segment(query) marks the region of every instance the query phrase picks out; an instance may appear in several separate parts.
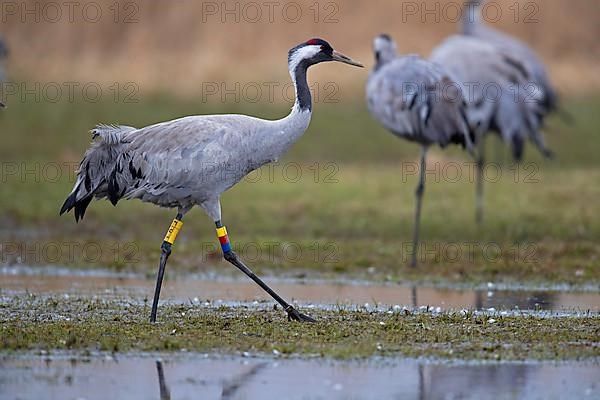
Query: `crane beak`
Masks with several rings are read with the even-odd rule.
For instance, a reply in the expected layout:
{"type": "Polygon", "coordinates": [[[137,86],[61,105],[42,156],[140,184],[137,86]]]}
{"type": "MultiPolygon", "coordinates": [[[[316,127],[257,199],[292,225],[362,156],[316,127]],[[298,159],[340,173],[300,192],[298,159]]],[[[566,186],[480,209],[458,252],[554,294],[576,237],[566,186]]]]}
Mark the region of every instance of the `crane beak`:
{"type": "Polygon", "coordinates": [[[332,60],[337,61],[351,65],[359,67],[365,67],[360,63],[356,61],[355,61],[341,53],[338,52],[334,50],[332,54],[332,60]]]}

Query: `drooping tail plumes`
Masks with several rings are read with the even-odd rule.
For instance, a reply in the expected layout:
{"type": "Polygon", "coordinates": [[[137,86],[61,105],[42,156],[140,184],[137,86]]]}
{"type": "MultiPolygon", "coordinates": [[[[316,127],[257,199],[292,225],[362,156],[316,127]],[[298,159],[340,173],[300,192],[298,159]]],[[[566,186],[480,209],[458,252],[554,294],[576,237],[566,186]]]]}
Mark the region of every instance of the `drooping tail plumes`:
{"type": "Polygon", "coordinates": [[[136,128],[125,126],[119,126],[99,125],[91,131],[93,139],[100,138],[94,142],[85,154],[79,166],[77,180],[72,191],[65,201],[60,211],[60,216],[74,208],[75,220],[78,221],[84,217],[86,209],[94,197],[102,197],[106,195],[107,187],[107,183],[126,142],[124,137],[126,133],[136,130],[136,128]]]}
{"type": "Polygon", "coordinates": [[[516,97],[512,95],[503,95],[499,101],[498,105],[491,128],[499,133],[505,142],[511,147],[513,159],[518,162],[522,160],[524,153],[525,144],[528,140],[535,145],[542,155],[546,158],[552,158],[554,153],[547,147],[542,130],[543,117],[541,117],[542,111],[538,103],[529,100],[525,93],[524,88],[516,97]]]}

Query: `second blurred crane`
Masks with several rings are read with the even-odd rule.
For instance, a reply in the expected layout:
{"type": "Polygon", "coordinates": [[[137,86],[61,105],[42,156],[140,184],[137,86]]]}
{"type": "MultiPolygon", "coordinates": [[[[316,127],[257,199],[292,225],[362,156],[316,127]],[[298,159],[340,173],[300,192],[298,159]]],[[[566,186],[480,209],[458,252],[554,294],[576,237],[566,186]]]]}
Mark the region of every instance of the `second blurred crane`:
{"type": "Polygon", "coordinates": [[[554,155],[546,145],[542,131],[545,116],[550,112],[558,109],[558,97],[548,78],[546,70],[541,60],[527,45],[519,40],[492,28],[482,23],[480,7],[483,0],[469,0],[467,11],[463,13],[463,34],[450,37],[433,51],[430,60],[444,66],[460,82],[466,86],[469,122],[477,137],[478,147],[476,197],[476,222],[481,223],[483,219],[483,188],[485,161],[485,136],[490,131],[496,131],[505,143],[511,146],[514,161],[521,161],[524,153],[524,146],[527,139],[534,143],[545,158],[550,158],[554,155]]]}
{"type": "Polygon", "coordinates": [[[395,43],[389,35],[383,34],[374,39],[374,50],[376,63],[368,79],[366,91],[368,107],[373,116],[386,128],[398,136],[421,145],[420,176],[416,192],[417,202],[416,207],[411,266],[416,266],[419,241],[421,206],[425,183],[426,156],[429,146],[436,144],[443,148],[452,143],[459,144],[471,150],[473,145],[471,133],[466,115],[466,103],[461,89],[440,66],[414,55],[398,56],[395,43]]]}

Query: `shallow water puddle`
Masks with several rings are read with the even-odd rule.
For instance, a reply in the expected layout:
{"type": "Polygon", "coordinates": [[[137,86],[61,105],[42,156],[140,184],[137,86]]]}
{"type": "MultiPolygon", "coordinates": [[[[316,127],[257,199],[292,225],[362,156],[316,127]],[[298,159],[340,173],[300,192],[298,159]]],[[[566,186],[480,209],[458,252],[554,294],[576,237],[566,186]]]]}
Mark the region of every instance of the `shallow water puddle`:
{"type": "MultiPolygon", "coordinates": [[[[366,304],[398,305],[411,307],[428,306],[444,309],[505,309],[569,311],[585,311],[600,312],[600,293],[572,293],[559,291],[487,290],[465,290],[366,284],[298,283],[266,280],[269,284],[286,298],[295,300],[302,304],[366,304]]],[[[155,281],[147,279],[81,275],[1,275],[0,288],[4,293],[69,294],[98,295],[107,297],[116,296],[127,296],[139,298],[151,298],[155,281]]],[[[252,282],[191,279],[165,280],[161,300],[187,301],[193,299],[200,301],[246,302],[251,301],[271,300],[269,296],[263,292],[252,282]]]]}
{"type": "Polygon", "coordinates": [[[28,359],[5,359],[0,362],[0,399],[93,399],[104,400],[108,398],[145,399],[303,399],[386,399],[390,398],[415,399],[433,398],[456,399],[486,399],[509,398],[513,399],[596,398],[600,397],[600,366],[592,364],[497,363],[491,364],[456,364],[402,360],[380,360],[337,362],[318,360],[229,359],[193,357],[168,359],[161,362],[148,357],[128,357],[116,360],[93,358],[85,362],[57,359],[46,362],[40,358],[28,359]]]}

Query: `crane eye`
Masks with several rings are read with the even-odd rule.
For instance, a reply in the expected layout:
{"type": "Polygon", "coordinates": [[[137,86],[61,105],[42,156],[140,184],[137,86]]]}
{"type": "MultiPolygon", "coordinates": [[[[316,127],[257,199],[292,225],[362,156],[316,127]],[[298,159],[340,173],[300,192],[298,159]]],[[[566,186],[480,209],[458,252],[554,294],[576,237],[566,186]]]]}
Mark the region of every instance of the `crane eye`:
{"type": "Polygon", "coordinates": [[[333,52],[333,48],[331,46],[325,45],[321,45],[320,47],[320,51],[328,55],[331,55],[333,52]]]}

